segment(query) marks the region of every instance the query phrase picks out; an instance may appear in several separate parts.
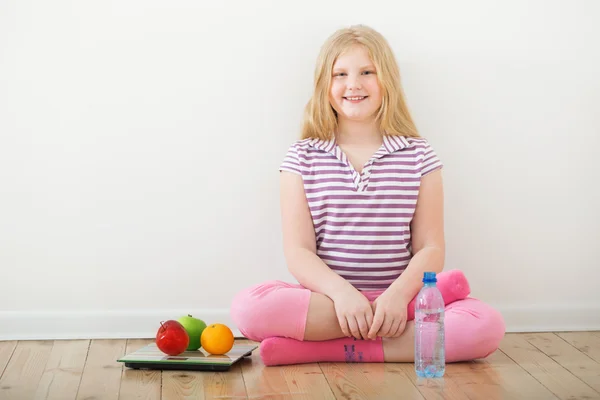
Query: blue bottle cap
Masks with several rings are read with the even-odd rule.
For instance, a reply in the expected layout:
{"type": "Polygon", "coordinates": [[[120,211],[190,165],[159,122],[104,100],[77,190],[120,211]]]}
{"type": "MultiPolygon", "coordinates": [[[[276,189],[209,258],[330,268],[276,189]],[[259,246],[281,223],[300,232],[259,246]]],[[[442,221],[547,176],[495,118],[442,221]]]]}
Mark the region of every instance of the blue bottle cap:
{"type": "Polygon", "coordinates": [[[423,283],[433,283],[437,282],[436,273],[434,272],[425,272],[424,275],[423,279],[423,283]]]}

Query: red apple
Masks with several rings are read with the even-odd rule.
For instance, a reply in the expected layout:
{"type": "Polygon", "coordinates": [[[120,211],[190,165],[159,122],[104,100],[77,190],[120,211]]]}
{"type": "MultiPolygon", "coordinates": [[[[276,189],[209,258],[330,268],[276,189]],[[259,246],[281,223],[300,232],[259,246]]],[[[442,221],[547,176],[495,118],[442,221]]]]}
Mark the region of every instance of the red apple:
{"type": "Polygon", "coordinates": [[[187,349],[189,342],[189,336],[182,324],[174,320],[169,320],[165,322],[162,322],[156,336],[156,346],[164,353],[171,356],[176,356],[182,353],[187,349]]]}

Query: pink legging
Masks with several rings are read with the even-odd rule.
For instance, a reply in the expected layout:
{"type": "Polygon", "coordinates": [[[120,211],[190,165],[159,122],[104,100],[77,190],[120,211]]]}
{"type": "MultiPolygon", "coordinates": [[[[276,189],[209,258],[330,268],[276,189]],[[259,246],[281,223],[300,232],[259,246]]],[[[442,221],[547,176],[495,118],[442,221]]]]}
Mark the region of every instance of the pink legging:
{"type": "MultiPolygon", "coordinates": [[[[301,285],[272,280],[247,288],[236,295],[231,305],[231,317],[240,331],[246,338],[259,342],[266,338],[276,336],[303,340],[311,295],[311,291],[301,285]]],[[[505,333],[505,323],[500,313],[488,305],[472,297],[446,304],[445,318],[446,362],[463,361],[486,357],[496,351],[505,333]]],[[[375,300],[383,291],[362,291],[362,293],[371,301],[375,300]]]]}

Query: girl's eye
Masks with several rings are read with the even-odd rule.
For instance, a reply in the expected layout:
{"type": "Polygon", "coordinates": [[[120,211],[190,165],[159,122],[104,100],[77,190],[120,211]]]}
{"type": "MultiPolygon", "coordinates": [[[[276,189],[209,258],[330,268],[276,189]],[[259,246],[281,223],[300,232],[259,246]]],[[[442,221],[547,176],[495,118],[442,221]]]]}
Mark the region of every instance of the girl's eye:
{"type": "MultiPolygon", "coordinates": [[[[346,76],[347,74],[348,73],[339,72],[338,73],[334,73],[333,76],[336,77],[346,76]]],[[[371,75],[375,73],[374,71],[363,71],[362,74],[365,75],[371,75]]]]}

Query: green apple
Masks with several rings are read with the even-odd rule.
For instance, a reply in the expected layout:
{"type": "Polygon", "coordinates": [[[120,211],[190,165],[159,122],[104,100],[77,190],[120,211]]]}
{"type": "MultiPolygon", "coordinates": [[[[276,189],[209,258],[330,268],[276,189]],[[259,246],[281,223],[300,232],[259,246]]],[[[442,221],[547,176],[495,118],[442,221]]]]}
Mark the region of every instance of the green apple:
{"type": "Polygon", "coordinates": [[[206,327],[206,323],[202,320],[194,317],[189,314],[186,316],[180,317],[177,322],[181,323],[187,332],[189,337],[189,344],[186,350],[189,351],[193,351],[198,350],[201,346],[200,340],[202,333],[206,327]]]}

